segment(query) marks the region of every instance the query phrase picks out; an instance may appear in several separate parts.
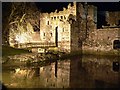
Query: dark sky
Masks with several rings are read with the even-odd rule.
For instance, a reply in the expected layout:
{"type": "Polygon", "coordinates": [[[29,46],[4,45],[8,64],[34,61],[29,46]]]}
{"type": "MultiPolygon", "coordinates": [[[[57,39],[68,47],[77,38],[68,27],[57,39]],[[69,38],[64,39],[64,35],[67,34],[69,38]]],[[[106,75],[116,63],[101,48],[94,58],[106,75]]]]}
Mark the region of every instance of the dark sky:
{"type": "MultiPolygon", "coordinates": [[[[104,11],[120,11],[120,2],[89,2],[86,4],[89,4],[97,6],[98,13],[97,14],[97,22],[98,20],[97,24],[97,28],[101,28],[103,24],[104,26],[106,24],[105,13],[104,11]]],[[[41,12],[49,12],[47,13],[54,12],[57,8],[58,11],[62,11],[64,6],[65,7],[67,8],[67,7],[70,2],[46,2],[48,3],[44,2],[38,2],[40,3],[36,3],[37,7],[43,11],[41,12]]],[[[71,4],[73,4],[72,1],[71,4]]],[[[83,2],[82,4],[84,4],[83,2]]]]}
{"type": "Polygon", "coordinates": [[[98,3],[93,2],[90,4],[96,5],[98,8],[98,10],[103,11],[108,11],[106,10],[111,11],[120,11],[120,2],[96,2],[98,3]]]}
{"type": "MultiPolygon", "coordinates": [[[[48,13],[53,12],[57,9],[61,11],[62,11],[64,6],[65,7],[67,8],[67,7],[70,2],[36,2],[37,7],[43,11],[41,12],[50,12],[48,13]]],[[[71,2],[71,4],[72,4],[72,3],[71,2]]]]}
{"type": "MultiPolygon", "coordinates": [[[[37,7],[43,11],[41,12],[50,12],[48,13],[53,12],[57,9],[61,11],[62,11],[63,7],[66,7],[67,9],[68,4],[71,3],[72,5],[72,2],[40,2],[36,2],[37,7]]],[[[98,7],[98,10],[103,11],[107,10],[110,11],[120,11],[120,2],[91,2],[93,3],[89,2],[88,4],[92,4],[98,7]]]]}

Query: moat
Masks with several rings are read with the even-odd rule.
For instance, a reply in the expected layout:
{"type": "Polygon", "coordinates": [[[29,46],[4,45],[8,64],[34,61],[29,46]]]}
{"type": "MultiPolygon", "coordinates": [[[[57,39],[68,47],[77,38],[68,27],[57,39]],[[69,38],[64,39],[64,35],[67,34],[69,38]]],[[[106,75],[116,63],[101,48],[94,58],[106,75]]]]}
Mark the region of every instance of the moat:
{"type": "Polygon", "coordinates": [[[4,85],[8,88],[119,88],[120,80],[120,75],[119,71],[115,70],[113,67],[113,62],[114,62],[118,61],[119,57],[108,57],[85,55],[81,55],[83,56],[78,56],[73,58],[69,58],[64,60],[57,60],[54,62],[47,62],[47,63],[42,65],[38,65],[37,62],[35,65],[29,66],[25,64],[23,63],[25,62],[17,62],[17,60],[12,60],[14,61],[8,60],[7,61],[7,62],[2,65],[2,80],[4,85]]]}
{"type": "Polygon", "coordinates": [[[120,27],[120,9],[119,11],[120,4],[111,2],[106,3],[102,2],[101,3],[79,2],[73,1],[75,2],[64,2],[64,4],[59,2],[55,3],[51,3],[33,2],[16,2],[18,3],[10,2],[6,2],[2,3],[2,18],[1,37],[2,41],[0,49],[2,52],[0,58],[0,62],[2,66],[2,72],[0,72],[0,80],[2,77],[2,84],[7,88],[41,88],[120,88],[120,27]],[[47,11],[44,9],[50,9],[47,11]]]}

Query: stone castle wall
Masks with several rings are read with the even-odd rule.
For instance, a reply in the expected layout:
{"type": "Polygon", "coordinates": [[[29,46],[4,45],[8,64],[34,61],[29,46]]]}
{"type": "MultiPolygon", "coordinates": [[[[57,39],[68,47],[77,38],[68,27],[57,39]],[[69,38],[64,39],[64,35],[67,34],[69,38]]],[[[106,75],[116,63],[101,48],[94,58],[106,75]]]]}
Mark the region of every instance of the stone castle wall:
{"type": "Polygon", "coordinates": [[[87,5],[87,7],[86,6],[80,3],[77,3],[76,8],[77,6],[77,12],[76,10],[77,16],[76,14],[76,18],[75,22],[74,19],[71,25],[71,52],[78,51],[80,51],[81,50],[83,45],[83,41],[84,41],[88,38],[89,34],[89,32],[94,31],[92,30],[96,29],[96,25],[97,26],[95,22],[96,22],[97,15],[96,10],[97,10],[96,7],[95,7],[91,5],[87,5]],[[87,12],[86,9],[86,7],[87,8],[87,12]]]}
{"type": "Polygon", "coordinates": [[[96,30],[90,32],[89,35],[89,37],[85,40],[87,41],[83,42],[82,50],[83,48],[83,50],[87,50],[102,51],[109,51],[113,50],[113,44],[114,40],[118,40],[119,34],[117,33],[120,33],[120,29],[118,28],[108,28],[104,29],[96,29],[98,30],[94,29],[96,30]]]}
{"type": "MultiPolygon", "coordinates": [[[[109,51],[113,50],[113,42],[114,40],[118,40],[120,36],[120,29],[115,27],[113,28],[108,27],[104,27],[101,29],[97,29],[97,8],[95,6],[91,5],[87,5],[88,10],[87,17],[85,13],[86,8],[85,10],[85,5],[84,5],[80,3],[78,3],[77,8],[77,22],[72,24],[73,26],[73,30],[71,30],[72,35],[71,36],[73,42],[71,44],[73,43],[73,47],[72,45],[73,50],[75,50],[75,51],[80,49],[81,48],[84,52],[84,50],[99,51],[109,51]],[[72,32],[73,31],[75,32],[72,32]]],[[[111,26],[115,25],[118,21],[119,20],[119,16],[116,16],[120,13],[118,12],[114,12],[115,14],[115,18],[113,14],[112,16],[110,11],[109,14],[110,12],[109,17],[105,18],[109,20],[110,27],[111,26]]]]}
{"type": "MultiPolygon", "coordinates": [[[[97,22],[96,19],[97,18],[96,13],[95,8],[93,8],[94,13],[93,14],[91,13],[89,17],[89,10],[88,13],[89,18],[91,15],[93,18],[92,17],[90,21],[88,17],[88,21],[87,26],[88,28],[86,41],[85,39],[82,43],[82,50],[88,51],[90,51],[88,50],[93,51],[117,51],[113,49],[113,44],[114,40],[118,40],[120,36],[120,28],[117,28],[117,27],[119,23],[120,18],[119,16],[120,12],[118,11],[110,12],[112,11],[106,11],[106,17],[105,15],[107,23],[108,24],[111,26],[102,26],[102,28],[101,29],[97,29],[97,24],[93,23],[96,22],[97,22]]],[[[90,13],[92,10],[91,8],[90,13]]],[[[82,33],[81,37],[83,35],[82,33]]]]}
{"type": "Polygon", "coordinates": [[[63,8],[63,11],[58,11],[56,10],[55,12],[47,13],[42,13],[40,19],[41,20],[40,27],[40,35],[42,42],[55,42],[55,38],[56,40],[55,35],[57,29],[58,35],[58,46],[61,50],[65,51],[67,51],[65,50],[70,51],[70,39],[71,35],[70,37],[71,33],[70,35],[71,31],[71,26],[69,21],[68,20],[70,16],[70,14],[74,16],[76,15],[76,3],[74,3],[72,7],[70,3],[67,8],[63,8]]]}
{"type": "MultiPolygon", "coordinates": [[[[57,28],[58,32],[58,46],[61,50],[71,52],[83,50],[93,50],[98,51],[96,50],[108,51],[113,49],[113,41],[117,39],[119,31],[119,29],[117,28],[109,28],[97,29],[97,7],[83,3],[74,3],[72,7],[69,3],[67,10],[66,8],[63,8],[63,11],[57,11],[49,13],[43,13],[41,16],[41,25],[40,23],[41,29],[40,36],[42,41],[45,42],[55,42],[55,31],[57,28]]],[[[115,16],[114,18],[111,12],[106,11],[106,20],[108,23],[109,24],[113,26],[114,24],[118,24],[119,18],[118,14],[120,13],[118,12],[114,12],[115,16]]]]}
{"type": "MultiPolygon", "coordinates": [[[[32,32],[30,33],[29,31],[29,35],[26,36],[31,36],[28,38],[32,38],[27,40],[28,43],[41,42],[51,42],[56,43],[56,30],[58,33],[58,47],[61,51],[70,52],[78,51],[83,50],[108,51],[112,50],[113,48],[113,41],[117,39],[120,35],[120,29],[118,28],[111,28],[109,27],[101,29],[97,29],[97,7],[95,6],[83,3],[78,3],[74,2],[73,5],[69,4],[67,8],[63,8],[63,11],[59,11],[55,10],[55,12],[47,13],[41,13],[40,16],[40,33],[35,33],[32,27],[28,23],[27,27],[29,28],[26,28],[32,32]]],[[[120,12],[114,11],[116,12],[112,12],[106,11],[106,20],[109,25],[113,27],[114,26],[119,24],[120,18],[120,12]]]]}

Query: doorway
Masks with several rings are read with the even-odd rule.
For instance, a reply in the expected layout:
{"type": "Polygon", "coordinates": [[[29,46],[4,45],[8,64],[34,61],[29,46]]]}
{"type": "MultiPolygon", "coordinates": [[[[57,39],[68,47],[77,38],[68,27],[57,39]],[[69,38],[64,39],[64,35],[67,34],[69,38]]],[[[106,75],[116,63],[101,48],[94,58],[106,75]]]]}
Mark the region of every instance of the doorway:
{"type": "Polygon", "coordinates": [[[55,27],[55,42],[57,48],[58,46],[58,27],[59,26],[55,27]]]}

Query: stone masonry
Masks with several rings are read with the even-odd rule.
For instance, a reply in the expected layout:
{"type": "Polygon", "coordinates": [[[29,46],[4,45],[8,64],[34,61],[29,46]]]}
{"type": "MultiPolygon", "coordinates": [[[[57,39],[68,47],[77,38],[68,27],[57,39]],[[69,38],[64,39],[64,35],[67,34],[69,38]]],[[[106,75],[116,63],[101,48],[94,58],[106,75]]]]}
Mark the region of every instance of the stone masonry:
{"type": "MultiPolygon", "coordinates": [[[[106,22],[107,22],[106,26],[102,24],[102,28],[98,29],[97,28],[98,23],[97,19],[97,15],[98,11],[96,6],[86,3],[79,3],[73,2],[73,5],[69,4],[66,9],[63,6],[63,11],[61,11],[55,10],[55,12],[47,13],[41,13],[40,16],[40,32],[38,33],[33,33],[30,35],[32,39],[25,42],[33,43],[38,42],[48,43],[47,42],[58,43],[58,49],[65,52],[74,52],[83,50],[100,51],[109,51],[113,50],[113,44],[114,40],[118,40],[120,36],[120,12],[118,11],[105,11],[106,22]],[[56,41],[57,39],[57,42],[56,41]]],[[[33,29],[30,30],[33,31],[33,29]]]]}
{"type": "Polygon", "coordinates": [[[40,22],[41,20],[40,27],[40,33],[41,41],[44,42],[54,42],[55,44],[55,39],[56,39],[55,37],[56,29],[58,33],[58,46],[60,49],[61,50],[70,52],[68,51],[70,51],[71,41],[71,25],[69,21],[69,18],[72,17],[75,19],[76,17],[75,18],[76,14],[76,2],[75,4],[74,2],[73,7],[70,3],[67,8],[63,8],[63,11],[59,11],[55,10],[55,12],[47,13],[42,13],[40,17],[40,22]]]}
{"type": "Polygon", "coordinates": [[[72,7],[69,3],[67,10],[66,8],[63,8],[63,11],[57,11],[49,13],[42,13],[40,19],[41,19],[40,30],[41,30],[40,33],[41,40],[44,42],[55,42],[55,31],[57,28],[58,32],[58,47],[62,50],[70,52],[79,51],[82,49],[83,50],[93,50],[97,51],[100,50],[104,51],[108,51],[113,49],[113,41],[119,38],[119,28],[111,28],[109,27],[111,26],[119,25],[120,16],[119,18],[119,16],[120,12],[114,12],[106,11],[106,18],[107,24],[111,25],[107,28],[97,29],[97,7],[93,5],[90,5],[86,3],[76,3],[75,1],[72,7]],[[112,14],[116,15],[115,16],[114,18],[112,14]]]}

